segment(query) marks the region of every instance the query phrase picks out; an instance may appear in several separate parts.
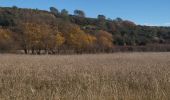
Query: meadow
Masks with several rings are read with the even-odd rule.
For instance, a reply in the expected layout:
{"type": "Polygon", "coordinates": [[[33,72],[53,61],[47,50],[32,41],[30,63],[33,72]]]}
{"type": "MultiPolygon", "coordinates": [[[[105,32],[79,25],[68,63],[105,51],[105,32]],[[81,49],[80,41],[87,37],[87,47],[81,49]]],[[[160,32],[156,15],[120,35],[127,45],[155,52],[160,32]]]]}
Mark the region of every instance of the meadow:
{"type": "Polygon", "coordinates": [[[164,52],[154,53],[149,52],[147,53],[126,53],[104,54],[99,54],[67,55],[25,55],[3,54],[0,55],[0,100],[170,100],[170,53],[167,52],[163,53],[164,52]]]}

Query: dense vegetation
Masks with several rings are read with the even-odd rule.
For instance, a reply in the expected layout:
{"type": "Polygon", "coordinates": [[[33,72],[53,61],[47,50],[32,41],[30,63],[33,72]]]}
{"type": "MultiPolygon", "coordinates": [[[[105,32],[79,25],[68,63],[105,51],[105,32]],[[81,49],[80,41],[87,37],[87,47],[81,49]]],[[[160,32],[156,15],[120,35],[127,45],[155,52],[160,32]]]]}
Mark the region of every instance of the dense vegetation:
{"type": "Polygon", "coordinates": [[[14,55],[6,54],[0,55],[0,100],[170,100],[170,53],[164,53],[126,53],[104,54],[95,54],[91,55],[87,54],[81,55],[57,55],[59,56],[45,55],[40,56],[38,55],[33,56],[31,55],[14,55]]]}
{"type": "MultiPolygon", "coordinates": [[[[137,25],[130,21],[119,18],[113,19],[107,19],[104,15],[100,15],[96,18],[87,18],[84,12],[80,10],[75,10],[74,15],[70,15],[66,9],[60,11],[54,7],[50,7],[50,11],[44,11],[36,9],[23,9],[19,8],[15,7],[9,8],[0,8],[0,52],[20,52],[36,54],[47,53],[51,54],[62,53],[83,53],[106,52],[113,52],[116,48],[120,47],[124,49],[128,47],[131,47],[127,50],[134,50],[134,48],[141,47],[145,48],[150,47],[152,51],[154,46],[158,46],[154,48],[158,51],[163,49],[165,51],[170,51],[170,45],[169,47],[170,39],[170,27],[157,27],[143,26],[137,25]]],[[[144,49],[138,48],[139,50],[144,49]]]]}

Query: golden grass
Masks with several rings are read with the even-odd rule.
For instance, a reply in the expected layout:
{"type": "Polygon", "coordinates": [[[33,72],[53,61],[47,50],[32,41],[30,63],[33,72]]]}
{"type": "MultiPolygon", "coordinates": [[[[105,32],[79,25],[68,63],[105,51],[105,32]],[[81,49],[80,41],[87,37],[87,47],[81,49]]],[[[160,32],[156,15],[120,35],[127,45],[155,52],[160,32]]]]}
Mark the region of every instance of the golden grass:
{"type": "Polygon", "coordinates": [[[67,55],[61,56],[53,55],[55,56],[45,55],[41,56],[23,55],[0,55],[0,100],[170,100],[170,53],[119,53],[115,54],[111,54],[89,55],[67,55]]]}

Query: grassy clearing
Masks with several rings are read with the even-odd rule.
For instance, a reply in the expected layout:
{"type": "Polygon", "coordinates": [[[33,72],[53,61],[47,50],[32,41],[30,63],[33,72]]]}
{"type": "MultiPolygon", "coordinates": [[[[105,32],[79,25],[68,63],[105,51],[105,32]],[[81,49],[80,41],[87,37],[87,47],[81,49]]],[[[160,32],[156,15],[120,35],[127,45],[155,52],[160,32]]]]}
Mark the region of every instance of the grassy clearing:
{"type": "Polygon", "coordinates": [[[89,55],[75,55],[55,56],[45,55],[41,56],[21,55],[0,55],[0,100],[170,100],[170,53],[119,53],[115,54],[111,54],[89,55]]]}

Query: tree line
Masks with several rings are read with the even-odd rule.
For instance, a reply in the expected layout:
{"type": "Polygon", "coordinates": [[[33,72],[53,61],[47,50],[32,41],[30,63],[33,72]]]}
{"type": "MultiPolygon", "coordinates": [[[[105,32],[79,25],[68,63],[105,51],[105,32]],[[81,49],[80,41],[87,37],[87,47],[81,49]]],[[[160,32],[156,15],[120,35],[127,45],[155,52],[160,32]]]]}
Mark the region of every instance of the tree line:
{"type": "Polygon", "coordinates": [[[84,11],[80,10],[75,10],[73,15],[69,14],[69,12],[65,9],[60,11],[54,7],[50,7],[50,11],[44,11],[36,9],[22,9],[15,6],[11,8],[0,8],[0,52],[23,52],[27,54],[43,54],[41,53],[47,54],[70,53],[85,53],[106,52],[110,52],[114,51],[114,48],[119,46],[123,47],[132,46],[140,46],[160,44],[170,44],[170,27],[157,27],[141,26],[137,25],[131,21],[120,19],[122,18],[110,19],[101,14],[96,17],[98,18],[87,18],[84,11]]]}

